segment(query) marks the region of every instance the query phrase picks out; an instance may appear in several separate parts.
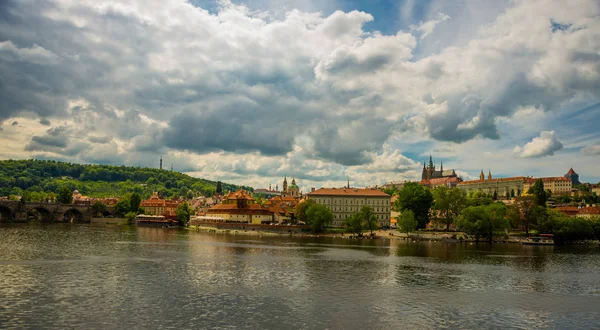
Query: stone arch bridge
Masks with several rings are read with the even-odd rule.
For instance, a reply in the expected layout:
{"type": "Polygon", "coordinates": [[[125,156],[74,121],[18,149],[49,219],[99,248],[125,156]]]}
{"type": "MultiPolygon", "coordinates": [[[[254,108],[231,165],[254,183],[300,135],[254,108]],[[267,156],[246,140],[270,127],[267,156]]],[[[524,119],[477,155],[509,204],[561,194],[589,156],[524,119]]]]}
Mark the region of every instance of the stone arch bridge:
{"type": "Polygon", "coordinates": [[[27,222],[31,221],[52,222],[90,222],[92,216],[94,215],[91,206],[82,206],[70,204],[50,203],[11,201],[2,200],[0,203],[0,222],[27,222]]]}

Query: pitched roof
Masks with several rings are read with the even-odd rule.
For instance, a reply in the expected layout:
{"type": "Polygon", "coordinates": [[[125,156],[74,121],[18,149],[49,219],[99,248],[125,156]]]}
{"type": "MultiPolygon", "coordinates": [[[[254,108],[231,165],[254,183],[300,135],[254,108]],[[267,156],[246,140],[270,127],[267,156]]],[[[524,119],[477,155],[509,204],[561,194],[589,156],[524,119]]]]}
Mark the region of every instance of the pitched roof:
{"type": "Polygon", "coordinates": [[[309,193],[306,195],[313,196],[328,196],[332,195],[337,196],[348,196],[383,197],[389,197],[391,196],[382,191],[377,189],[371,188],[364,189],[358,188],[321,188],[317,190],[309,193]]]}
{"type": "Polygon", "coordinates": [[[243,190],[239,190],[235,192],[230,192],[225,198],[225,199],[230,200],[237,200],[241,199],[252,200],[254,199],[245,191],[243,190]]]}
{"type": "Polygon", "coordinates": [[[571,167],[567,173],[567,175],[577,174],[571,167]]]}

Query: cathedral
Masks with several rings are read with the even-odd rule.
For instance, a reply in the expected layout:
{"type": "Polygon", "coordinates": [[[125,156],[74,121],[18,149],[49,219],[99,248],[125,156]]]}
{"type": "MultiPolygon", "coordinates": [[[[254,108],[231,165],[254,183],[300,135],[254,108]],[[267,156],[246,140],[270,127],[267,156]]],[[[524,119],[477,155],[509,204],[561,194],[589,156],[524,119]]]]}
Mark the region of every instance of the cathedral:
{"type": "Polygon", "coordinates": [[[300,194],[299,187],[296,185],[295,178],[292,179],[291,184],[288,188],[287,177],[284,177],[283,185],[282,196],[290,196],[295,198],[299,198],[300,194]]]}
{"type": "Polygon", "coordinates": [[[434,164],[431,156],[430,155],[429,165],[423,164],[422,177],[422,181],[440,178],[453,178],[457,176],[454,169],[444,170],[443,167],[443,162],[441,163],[439,171],[437,170],[434,164]]]}

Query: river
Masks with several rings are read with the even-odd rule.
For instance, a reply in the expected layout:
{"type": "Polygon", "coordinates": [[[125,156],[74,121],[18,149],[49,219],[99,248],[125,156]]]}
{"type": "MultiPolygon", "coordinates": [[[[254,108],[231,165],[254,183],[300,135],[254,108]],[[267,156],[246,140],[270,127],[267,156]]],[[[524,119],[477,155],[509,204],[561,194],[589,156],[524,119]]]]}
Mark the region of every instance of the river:
{"type": "Polygon", "coordinates": [[[0,225],[0,328],[65,328],[180,329],[184,328],[223,329],[353,329],[472,328],[600,328],[600,247],[569,247],[471,244],[391,241],[385,240],[363,241],[334,238],[300,238],[214,234],[183,230],[106,226],[53,224],[0,225]]]}

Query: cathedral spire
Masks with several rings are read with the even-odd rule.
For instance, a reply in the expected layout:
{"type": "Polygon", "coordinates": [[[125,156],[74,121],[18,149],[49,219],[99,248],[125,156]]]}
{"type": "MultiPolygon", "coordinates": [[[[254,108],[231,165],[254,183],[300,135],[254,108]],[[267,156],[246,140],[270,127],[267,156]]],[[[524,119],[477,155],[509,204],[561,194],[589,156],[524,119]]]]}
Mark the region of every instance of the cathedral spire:
{"type": "Polygon", "coordinates": [[[432,157],[430,154],[429,167],[432,168],[434,167],[432,159],[432,157]]]}
{"type": "Polygon", "coordinates": [[[441,161],[440,171],[443,172],[443,161],[441,161]]]}
{"type": "Polygon", "coordinates": [[[162,169],[162,165],[163,161],[162,158],[162,154],[160,158],[160,162],[159,169],[163,170],[162,169]]]}
{"type": "Polygon", "coordinates": [[[480,176],[480,180],[483,180],[481,181],[485,180],[485,176],[483,170],[481,170],[480,174],[479,178],[480,176]]]}
{"type": "Polygon", "coordinates": [[[489,170],[488,175],[488,180],[492,180],[492,177],[491,170],[489,170]]]}

